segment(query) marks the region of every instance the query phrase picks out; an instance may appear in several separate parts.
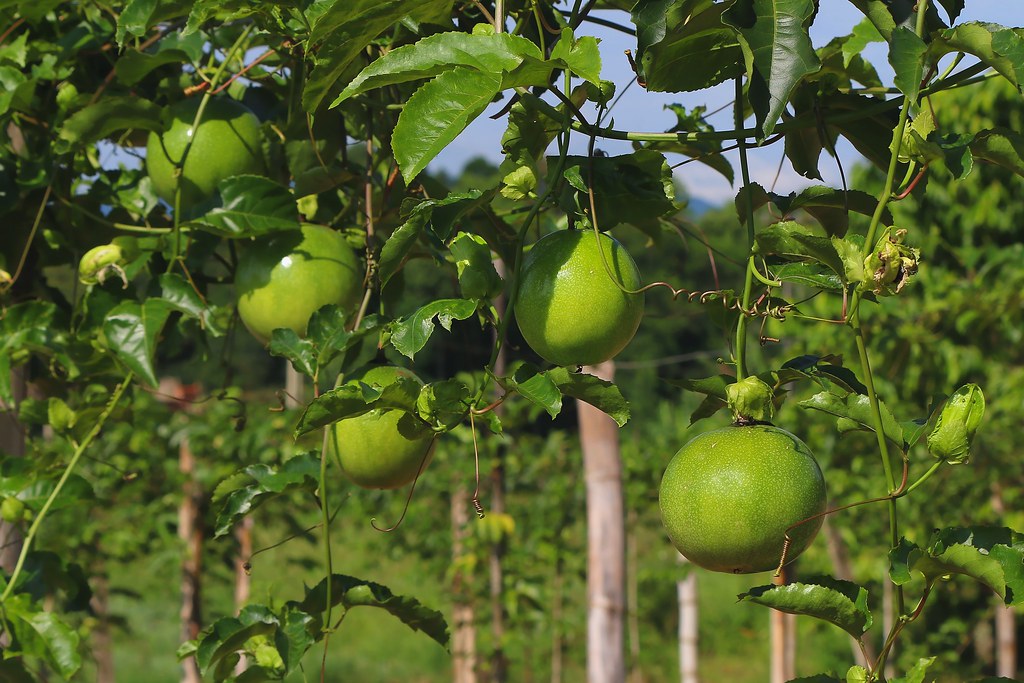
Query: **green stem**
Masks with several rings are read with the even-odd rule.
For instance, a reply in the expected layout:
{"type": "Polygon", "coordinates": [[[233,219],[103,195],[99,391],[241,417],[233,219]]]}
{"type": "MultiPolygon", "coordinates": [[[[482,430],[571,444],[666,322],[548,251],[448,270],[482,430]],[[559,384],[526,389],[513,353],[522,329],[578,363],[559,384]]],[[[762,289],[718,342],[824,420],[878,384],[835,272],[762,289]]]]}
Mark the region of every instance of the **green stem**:
{"type": "Polygon", "coordinates": [[[328,504],[327,471],[330,427],[325,427],[322,444],[318,491],[320,503],[323,528],[323,548],[325,557],[326,575],[325,596],[326,606],[323,624],[324,632],[324,643],[323,658],[321,666],[321,681],[325,675],[329,638],[331,630],[332,608],[333,561],[329,526],[330,522],[330,516],[328,504]]]}
{"type": "Polygon", "coordinates": [[[3,593],[0,597],[0,603],[5,602],[14,589],[34,539],[44,519],[72,473],[84,452],[96,438],[124,394],[134,377],[133,373],[129,373],[117,387],[92,428],[74,450],[73,454],[61,477],[58,481],[31,525],[23,542],[22,548],[11,576],[3,593]]]}
{"type": "MultiPolygon", "coordinates": [[[[736,375],[737,382],[746,378],[746,344],[748,317],[746,313],[749,309],[752,294],[755,265],[753,252],[755,241],[754,210],[752,201],[746,201],[747,214],[746,218],[748,249],[748,259],[738,321],[736,330],[735,349],[736,375]]],[[[744,191],[750,186],[750,179],[746,138],[741,136],[738,140],[738,146],[743,186],[744,191]]],[[[743,99],[742,76],[736,76],[736,97],[734,107],[735,128],[742,131],[743,117],[743,99]]]]}
{"type": "Polygon", "coordinates": [[[926,481],[940,468],[944,461],[940,460],[932,465],[921,477],[907,488],[903,493],[903,495],[908,495],[926,481]]]}
{"type": "MultiPolygon", "coordinates": [[[[862,292],[859,288],[854,291],[851,301],[848,320],[853,332],[872,414],[875,433],[889,494],[893,494],[897,490],[889,453],[879,401],[874,383],[864,330],[860,324],[859,307],[862,297],[862,292]]],[[[898,123],[892,135],[891,155],[884,185],[866,235],[861,255],[866,258],[874,248],[876,234],[892,192],[899,161],[899,156],[912,102],[904,95],[898,123]]],[[[899,541],[898,517],[895,497],[887,501],[890,532],[890,547],[895,547],[899,541]]],[[[927,0],[920,0],[917,7],[918,11],[916,29],[918,36],[923,33],[927,0]]],[[[898,620],[905,610],[905,598],[901,585],[898,589],[894,615],[898,620]]]]}

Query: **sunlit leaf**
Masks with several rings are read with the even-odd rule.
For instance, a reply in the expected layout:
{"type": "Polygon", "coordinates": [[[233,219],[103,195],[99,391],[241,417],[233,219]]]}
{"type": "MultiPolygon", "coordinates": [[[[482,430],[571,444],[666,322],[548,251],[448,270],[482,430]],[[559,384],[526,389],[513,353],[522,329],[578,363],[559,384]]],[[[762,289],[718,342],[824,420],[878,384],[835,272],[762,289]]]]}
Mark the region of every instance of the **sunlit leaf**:
{"type": "Polygon", "coordinates": [[[873,617],[868,606],[868,595],[866,589],[852,582],[825,577],[819,577],[807,582],[801,582],[782,585],[769,585],[755,588],[738,596],[740,600],[749,601],[789,613],[815,617],[836,625],[857,639],[873,625],[873,617]]]}

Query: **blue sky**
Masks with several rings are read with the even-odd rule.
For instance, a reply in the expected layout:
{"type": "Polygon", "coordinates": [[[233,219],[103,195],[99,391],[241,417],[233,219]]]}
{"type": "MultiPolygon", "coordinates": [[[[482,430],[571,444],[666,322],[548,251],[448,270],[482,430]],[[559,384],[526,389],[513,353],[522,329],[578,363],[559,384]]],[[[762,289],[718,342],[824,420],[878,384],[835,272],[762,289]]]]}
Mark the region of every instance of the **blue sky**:
{"type": "MultiPolygon", "coordinates": [[[[674,125],[674,116],[663,109],[664,104],[679,103],[689,108],[704,103],[710,112],[731,101],[734,85],[727,83],[702,92],[670,94],[647,92],[633,84],[611,112],[615,128],[636,131],[662,131],[674,125]]],[[[488,117],[501,109],[501,103],[492,106],[435,160],[429,168],[456,174],[471,157],[482,156],[497,163],[502,159],[499,141],[505,125],[504,120],[492,121],[488,117]]],[[[634,77],[623,52],[627,49],[635,49],[635,40],[632,36],[587,23],[586,32],[601,38],[602,77],[615,82],[620,92],[634,77]]],[[[677,177],[693,197],[715,204],[731,200],[738,187],[732,187],[724,177],[700,163],[692,163],[677,169],[677,177]]],[[[815,47],[820,47],[836,36],[846,34],[863,16],[847,0],[821,0],[821,9],[810,33],[815,47]]],[[[957,22],[984,21],[1011,26],[1024,26],[1024,0],[966,0],[966,7],[957,22]]],[[[769,148],[752,152],[750,161],[752,180],[768,187],[773,183],[782,153],[782,143],[769,148]]],[[[799,189],[813,183],[794,173],[786,161],[776,184],[776,192],[788,192],[799,189]]],[[[891,76],[883,45],[870,45],[865,54],[875,65],[884,81],[891,76]]],[[[820,169],[826,183],[838,186],[840,177],[835,163],[823,155],[820,169]]],[[[631,152],[629,143],[599,139],[598,147],[611,155],[631,152]]],[[[843,144],[838,151],[847,170],[861,158],[851,147],[843,144]]],[[[731,128],[731,108],[710,120],[717,128],[731,128]]],[[[598,15],[628,24],[628,16],[620,12],[602,12],[598,15]]],[[[579,134],[574,144],[574,152],[585,152],[586,139],[579,134]]],[[[669,163],[677,163],[684,158],[670,154],[669,163]]],[[[585,112],[593,121],[593,109],[585,112]]],[[[733,154],[732,160],[738,171],[738,162],[733,154]]]]}

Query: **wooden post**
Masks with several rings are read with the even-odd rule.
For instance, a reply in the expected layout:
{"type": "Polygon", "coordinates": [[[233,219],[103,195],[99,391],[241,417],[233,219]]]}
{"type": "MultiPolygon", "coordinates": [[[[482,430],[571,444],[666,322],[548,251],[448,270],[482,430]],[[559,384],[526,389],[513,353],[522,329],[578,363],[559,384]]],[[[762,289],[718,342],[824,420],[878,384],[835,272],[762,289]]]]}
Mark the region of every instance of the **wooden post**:
{"type": "MultiPolygon", "coordinates": [[[[587,403],[577,401],[580,436],[583,455],[587,505],[588,553],[587,590],[588,600],[587,683],[622,683],[625,679],[624,635],[625,597],[625,534],[622,474],[617,425],[611,418],[587,403]]],[[[614,364],[609,361],[584,370],[610,381],[614,375],[614,364]]]]}
{"type": "MultiPolygon", "coordinates": [[[[698,607],[697,572],[692,570],[687,573],[685,577],[677,581],[677,595],[679,614],[679,626],[678,630],[680,670],[680,683],[699,683],[698,672],[698,607]]],[[[681,564],[688,564],[688,560],[681,554],[677,557],[681,564]]]]}
{"type": "Polygon", "coordinates": [[[472,600],[466,587],[466,578],[460,567],[465,551],[465,543],[469,533],[469,496],[465,487],[459,482],[451,494],[451,522],[453,541],[452,560],[456,568],[452,577],[453,613],[453,637],[452,648],[453,670],[453,683],[477,683],[476,666],[476,649],[475,616],[472,600]]]}

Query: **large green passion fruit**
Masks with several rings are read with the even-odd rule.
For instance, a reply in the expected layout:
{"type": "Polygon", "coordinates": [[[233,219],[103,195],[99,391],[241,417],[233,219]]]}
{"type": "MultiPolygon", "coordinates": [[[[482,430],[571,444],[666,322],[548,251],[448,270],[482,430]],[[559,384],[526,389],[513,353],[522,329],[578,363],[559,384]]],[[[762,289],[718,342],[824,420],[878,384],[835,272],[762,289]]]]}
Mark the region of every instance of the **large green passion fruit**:
{"type": "MultiPolygon", "coordinates": [[[[429,463],[433,453],[435,434],[426,423],[414,415],[400,410],[386,409],[375,409],[361,415],[341,420],[332,425],[330,433],[330,446],[338,454],[342,469],[348,478],[361,487],[373,489],[391,489],[400,487],[414,480],[429,463]]],[[[408,378],[422,385],[418,377],[409,370],[392,366],[376,366],[352,378],[381,388],[391,385],[400,378],[408,378]]]]}
{"type": "Polygon", "coordinates": [[[792,539],[786,555],[787,562],[793,560],[811,544],[821,525],[822,518],[818,517],[790,529],[794,525],[826,510],[826,487],[820,468],[807,446],[793,434],[767,424],[722,428],[699,435],[682,447],[671,460],[662,479],[659,498],[663,522],[671,540],[678,550],[693,563],[710,570],[732,573],[750,573],[776,569],[781,558],[787,528],[792,539]]]}
{"type": "Polygon", "coordinates": [[[259,120],[247,107],[230,98],[213,98],[208,101],[199,125],[193,132],[193,124],[201,98],[194,98],[180,101],[170,106],[168,113],[169,127],[162,135],[151,131],[148,138],[146,162],[147,171],[157,195],[173,206],[177,186],[176,169],[181,162],[189,139],[193,140],[183,164],[180,177],[182,210],[186,211],[214,195],[221,180],[236,175],[265,173],[259,120]]]}
{"type": "Polygon", "coordinates": [[[305,224],[298,230],[280,232],[258,238],[242,247],[238,262],[235,279],[239,315],[250,332],[266,345],[274,329],[289,328],[304,337],[310,316],[323,305],[336,304],[349,311],[354,310],[362,294],[363,270],[353,250],[345,241],[340,233],[324,226],[305,224]]]}
{"type": "Polygon", "coordinates": [[[640,274],[633,260],[618,241],[603,233],[598,240],[593,230],[562,230],[545,236],[533,245],[523,262],[514,315],[525,340],[536,353],[549,362],[562,366],[592,365],[611,359],[633,339],[643,315],[644,297],[642,293],[631,293],[641,287],[640,274]]]}

